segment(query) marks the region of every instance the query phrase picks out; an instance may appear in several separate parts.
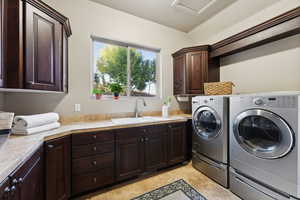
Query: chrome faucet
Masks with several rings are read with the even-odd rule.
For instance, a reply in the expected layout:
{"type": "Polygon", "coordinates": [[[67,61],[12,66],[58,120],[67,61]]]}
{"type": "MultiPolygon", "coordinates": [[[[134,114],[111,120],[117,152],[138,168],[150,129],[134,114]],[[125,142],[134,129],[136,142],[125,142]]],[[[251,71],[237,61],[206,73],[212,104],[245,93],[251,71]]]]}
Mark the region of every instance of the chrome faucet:
{"type": "Polygon", "coordinates": [[[138,107],[138,101],[141,100],[143,101],[143,104],[146,108],[147,105],[145,100],[143,99],[145,98],[137,98],[135,104],[135,116],[136,118],[140,117],[140,113],[138,107]]]}

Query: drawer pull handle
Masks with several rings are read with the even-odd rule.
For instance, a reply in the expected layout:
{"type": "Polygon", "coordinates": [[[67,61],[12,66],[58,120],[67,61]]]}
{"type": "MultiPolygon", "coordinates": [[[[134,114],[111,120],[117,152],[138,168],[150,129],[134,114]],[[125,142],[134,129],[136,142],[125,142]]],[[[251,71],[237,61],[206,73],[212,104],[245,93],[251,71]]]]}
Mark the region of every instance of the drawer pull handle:
{"type": "Polygon", "coordinates": [[[48,145],[49,150],[50,149],[54,148],[54,145],[50,145],[52,144],[48,145]]]}
{"type": "Polygon", "coordinates": [[[97,151],[97,147],[93,147],[93,151],[97,151]]]}
{"type": "Polygon", "coordinates": [[[97,182],[97,178],[95,176],[93,179],[94,184],[95,183],[97,182]]]}
{"type": "Polygon", "coordinates": [[[97,137],[97,135],[93,135],[93,138],[96,139],[97,137]]]}
{"type": "Polygon", "coordinates": [[[93,161],[92,163],[94,166],[97,165],[97,161],[93,161]]]}

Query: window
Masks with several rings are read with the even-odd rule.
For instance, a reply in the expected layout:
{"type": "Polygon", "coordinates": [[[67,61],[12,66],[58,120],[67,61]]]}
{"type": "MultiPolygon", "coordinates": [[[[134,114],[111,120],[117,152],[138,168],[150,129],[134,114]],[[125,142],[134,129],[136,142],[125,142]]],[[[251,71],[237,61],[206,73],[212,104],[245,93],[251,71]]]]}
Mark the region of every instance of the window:
{"type": "Polygon", "coordinates": [[[119,84],[122,88],[121,96],[136,96],[153,97],[158,94],[158,89],[157,85],[158,79],[158,61],[160,50],[140,46],[126,43],[99,38],[92,37],[93,49],[93,89],[99,89],[105,95],[112,95],[110,88],[110,84],[119,84]]]}

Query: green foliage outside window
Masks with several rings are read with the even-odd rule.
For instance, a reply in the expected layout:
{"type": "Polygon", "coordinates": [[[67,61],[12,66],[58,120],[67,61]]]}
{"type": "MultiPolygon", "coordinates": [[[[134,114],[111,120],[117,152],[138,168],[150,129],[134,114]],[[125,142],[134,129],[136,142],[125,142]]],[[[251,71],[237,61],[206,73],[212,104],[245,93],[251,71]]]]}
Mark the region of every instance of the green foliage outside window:
{"type": "Polygon", "coordinates": [[[111,83],[118,83],[122,88],[122,95],[128,95],[127,92],[130,91],[130,96],[152,96],[149,91],[147,91],[151,84],[155,84],[156,80],[156,59],[150,59],[144,58],[141,52],[136,49],[132,48],[129,49],[130,55],[130,69],[128,71],[128,50],[126,47],[122,47],[110,45],[106,45],[101,51],[101,55],[97,58],[96,67],[97,69],[94,75],[94,88],[101,88],[101,90],[106,91],[103,93],[111,95],[110,87],[111,83]],[[130,77],[130,81],[128,84],[128,73],[130,71],[130,77]]]}

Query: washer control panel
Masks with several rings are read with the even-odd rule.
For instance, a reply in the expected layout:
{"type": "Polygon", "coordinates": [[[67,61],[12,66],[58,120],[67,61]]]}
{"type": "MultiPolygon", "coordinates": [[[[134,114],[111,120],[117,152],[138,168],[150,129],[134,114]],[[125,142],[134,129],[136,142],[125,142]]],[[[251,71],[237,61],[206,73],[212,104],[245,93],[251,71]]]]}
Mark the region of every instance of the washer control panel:
{"type": "Polygon", "coordinates": [[[298,97],[296,96],[263,96],[259,97],[248,97],[253,104],[257,106],[261,106],[264,107],[264,106],[268,107],[287,108],[293,108],[297,107],[298,99],[298,97]]]}

